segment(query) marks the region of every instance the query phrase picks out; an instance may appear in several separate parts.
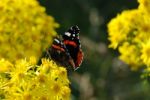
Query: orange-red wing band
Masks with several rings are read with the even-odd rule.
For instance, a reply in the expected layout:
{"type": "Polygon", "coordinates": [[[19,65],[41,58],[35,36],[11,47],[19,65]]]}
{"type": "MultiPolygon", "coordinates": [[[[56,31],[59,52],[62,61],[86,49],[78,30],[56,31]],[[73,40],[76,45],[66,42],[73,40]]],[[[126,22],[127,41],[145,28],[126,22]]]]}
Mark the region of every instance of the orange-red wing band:
{"type": "Polygon", "coordinates": [[[77,55],[77,62],[76,60],[75,66],[78,68],[82,62],[83,58],[83,53],[81,49],[80,49],[77,55]]]}
{"type": "Polygon", "coordinates": [[[58,46],[53,44],[52,47],[58,50],[65,52],[66,51],[62,48],[58,46]]]}
{"type": "Polygon", "coordinates": [[[64,43],[65,45],[69,45],[67,44],[74,46],[72,47],[77,47],[77,44],[73,41],[65,40],[64,43]]]}

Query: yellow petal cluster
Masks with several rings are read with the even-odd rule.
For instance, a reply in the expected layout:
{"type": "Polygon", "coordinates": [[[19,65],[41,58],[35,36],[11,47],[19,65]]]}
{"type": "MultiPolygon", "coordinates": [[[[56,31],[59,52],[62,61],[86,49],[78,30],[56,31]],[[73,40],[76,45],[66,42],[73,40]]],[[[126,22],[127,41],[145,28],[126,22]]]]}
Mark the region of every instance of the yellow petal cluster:
{"type": "Polygon", "coordinates": [[[70,82],[69,82],[66,69],[60,66],[59,66],[54,62],[52,60],[42,59],[42,64],[40,65],[33,64],[33,56],[32,58],[28,60],[26,59],[17,60],[15,64],[12,64],[4,59],[1,60],[0,64],[8,66],[10,66],[9,69],[11,70],[5,70],[7,71],[0,72],[0,99],[11,100],[70,100],[70,93],[71,91],[69,87],[70,82]]]}
{"type": "Polygon", "coordinates": [[[130,64],[132,70],[136,70],[141,66],[138,66],[143,64],[141,64],[141,60],[139,56],[140,56],[139,51],[136,47],[137,46],[127,43],[129,42],[124,42],[122,46],[119,47],[119,50],[120,54],[119,58],[129,64],[130,64]]]}
{"type": "Polygon", "coordinates": [[[109,35],[108,39],[110,40],[110,45],[108,46],[114,49],[118,49],[120,53],[120,54],[119,58],[128,64],[131,65],[131,69],[138,69],[143,66],[147,66],[150,67],[150,0],[138,0],[139,4],[139,6],[137,9],[127,10],[124,11],[120,14],[119,14],[108,23],[108,31],[109,35]]]}
{"type": "Polygon", "coordinates": [[[0,58],[5,58],[10,60],[11,61],[15,61],[16,59],[25,58],[25,57],[28,58],[31,56],[36,56],[34,57],[39,58],[41,55],[43,50],[49,46],[52,42],[52,38],[57,34],[55,30],[59,25],[55,22],[53,17],[46,14],[45,9],[45,8],[41,6],[37,0],[0,0],[0,58]]]}
{"type": "Polygon", "coordinates": [[[139,4],[140,2],[139,9],[143,11],[142,12],[149,14],[150,14],[150,0],[138,0],[139,4]]]}

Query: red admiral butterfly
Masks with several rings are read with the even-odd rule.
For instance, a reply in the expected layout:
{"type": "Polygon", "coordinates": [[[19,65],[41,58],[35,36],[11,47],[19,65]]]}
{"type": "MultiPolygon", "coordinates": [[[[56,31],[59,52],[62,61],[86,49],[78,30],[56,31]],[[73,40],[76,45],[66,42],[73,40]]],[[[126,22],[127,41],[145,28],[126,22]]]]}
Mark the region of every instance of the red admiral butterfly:
{"type": "Polygon", "coordinates": [[[57,63],[61,65],[66,67],[66,68],[70,69],[70,68],[75,70],[79,68],[79,67],[82,62],[83,58],[83,53],[81,47],[81,45],[79,37],[80,29],[79,30],[78,26],[73,26],[61,36],[63,38],[61,39],[60,37],[54,38],[54,40],[52,46],[47,50],[46,55],[47,57],[52,59],[57,63]]]}

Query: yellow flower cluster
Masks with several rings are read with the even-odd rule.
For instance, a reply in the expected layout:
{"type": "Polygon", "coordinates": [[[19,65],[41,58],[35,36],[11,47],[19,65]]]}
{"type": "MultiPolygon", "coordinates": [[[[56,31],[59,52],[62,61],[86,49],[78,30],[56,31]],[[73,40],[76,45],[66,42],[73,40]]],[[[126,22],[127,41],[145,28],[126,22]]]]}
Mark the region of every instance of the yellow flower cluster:
{"type": "Polygon", "coordinates": [[[52,43],[52,39],[56,34],[55,27],[56,29],[59,25],[55,22],[53,17],[52,16],[48,16],[45,12],[45,8],[39,5],[38,1],[36,0],[0,0],[0,58],[6,58],[10,60],[10,61],[14,61],[17,59],[23,58],[25,57],[29,58],[30,56],[34,56],[37,58],[39,58],[41,56],[42,52],[46,48],[52,43]]]}
{"type": "Polygon", "coordinates": [[[114,49],[118,49],[120,53],[120,57],[119,58],[128,64],[131,65],[131,69],[135,69],[133,70],[139,69],[139,67],[145,66],[150,67],[150,0],[138,0],[139,2],[139,7],[136,9],[123,11],[122,13],[117,15],[117,17],[113,18],[108,24],[108,30],[110,43],[109,47],[113,48],[114,49]]]}
{"type": "Polygon", "coordinates": [[[50,60],[44,59],[42,59],[42,64],[40,65],[36,65],[36,61],[34,57],[33,57],[28,60],[27,59],[23,60],[17,60],[15,64],[11,64],[10,62],[3,59],[0,60],[0,64],[5,67],[1,67],[0,78],[0,99],[11,100],[70,100],[70,93],[71,91],[69,87],[69,81],[67,77],[67,73],[65,68],[58,66],[57,64],[50,60]]]}
{"type": "Polygon", "coordinates": [[[54,62],[52,60],[42,59],[42,65],[36,65],[43,51],[52,43],[53,37],[57,35],[55,30],[59,25],[55,22],[53,17],[49,16],[45,13],[45,8],[39,5],[38,0],[0,0],[0,57],[0,100],[4,99],[5,100],[69,100],[71,91],[69,87],[70,82],[67,77],[67,73],[66,69],[58,65],[54,62]],[[21,58],[26,58],[24,60],[21,58]]]}

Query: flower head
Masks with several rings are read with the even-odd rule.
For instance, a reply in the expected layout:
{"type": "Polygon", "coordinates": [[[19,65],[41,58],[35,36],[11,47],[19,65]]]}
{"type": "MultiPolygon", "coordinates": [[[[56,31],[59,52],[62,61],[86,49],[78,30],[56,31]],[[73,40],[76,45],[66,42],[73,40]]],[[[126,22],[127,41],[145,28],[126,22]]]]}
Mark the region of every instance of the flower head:
{"type": "Polygon", "coordinates": [[[128,42],[124,42],[126,43],[123,43],[123,45],[119,47],[119,51],[121,55],[118,57],[125,62],[130,65],[132,70],[136,70],[140,67],[142,63],[140,57],[139,58],[140,55],[138,49],[138,47],[136,45],[130,44],[128,42]]]}
{"type": "Polygon", "coordinates": [[[11,60],[9,61],[14,61],[17,59],[24,58],[28,58],[31,56],[35,56],[38,60],[44,50],[52,43],[52,39],[56,34],[55,27],[56,29],[59,25],[55,22],[53,17],[46,14],[45,9],[44,7],[40,6],[40,5],[37,0],[0,0],[0,12],[1,10],[0,17],[0,58],[5,58],[11,60]]]}
{"type": "Polygon", "coordinates": [[[141,52],[142,52],[141,59],[143,60],[144,64],[147,64],[145,65],[150,66],[150,40],[148,40],[147,43],[145,43],[143,44],[141,52]]]}
{"type": "Polygon", "coordinates": [[[150,0],[138,0],[139,4],[140,2],[139,9],[141,10],[145,13],[150,14],[150,0]]]}
{"type": "Polygon", "coordinates": [[[114,49],[118,49],[120,53],[120,54],[119,58],[131,66],[131,69],[138,69],[146,65],[146,66],[150,66],[150,56],[149,52],[150,48],[150,42],[148,42],[150,39],[150,0],[138,0],[140,4],[139,5],[138,9],[128,10],[126,10],[124,11],[115,18],[112,19],[108,24],[108,29],[109,35],[108,39],[110,40],[110,45],[108,46],[114,49]],[[136,15],[136,19],[135,17],[136,15]]]}
{"type": "MultiPolygon", "coordinates": [[[[4,96],[5,99],[14,100],[37,100],[56,100],[60,99],[65,100],[69,100],[70,98],[70,94],[69,81],[67,77],[67,72],[64,67],[63,69],[60,65],[59,67],[55,62],[48,60],[44,59],[41,61],[45,61],[40,65],[36,65],[32,63],[33,56],[32,59],[26,60],[28,59],[23,60],[19,60],[14,64],[12,65],[14,66],[10,72],[7,72],[8,75],[10,75],[10,78],[8,79],[1,74],[0,75],[0,90],[4,96]],[[48,71],[42,66],[53,66],[48,71]],[[35,70],[31,70],[35,68],[37,69],[35,70]]],[[[2,63],[5,64],[5,62],[2,63]]],[[[4,71],[3,73],[5,73],[4,71]]]]}

